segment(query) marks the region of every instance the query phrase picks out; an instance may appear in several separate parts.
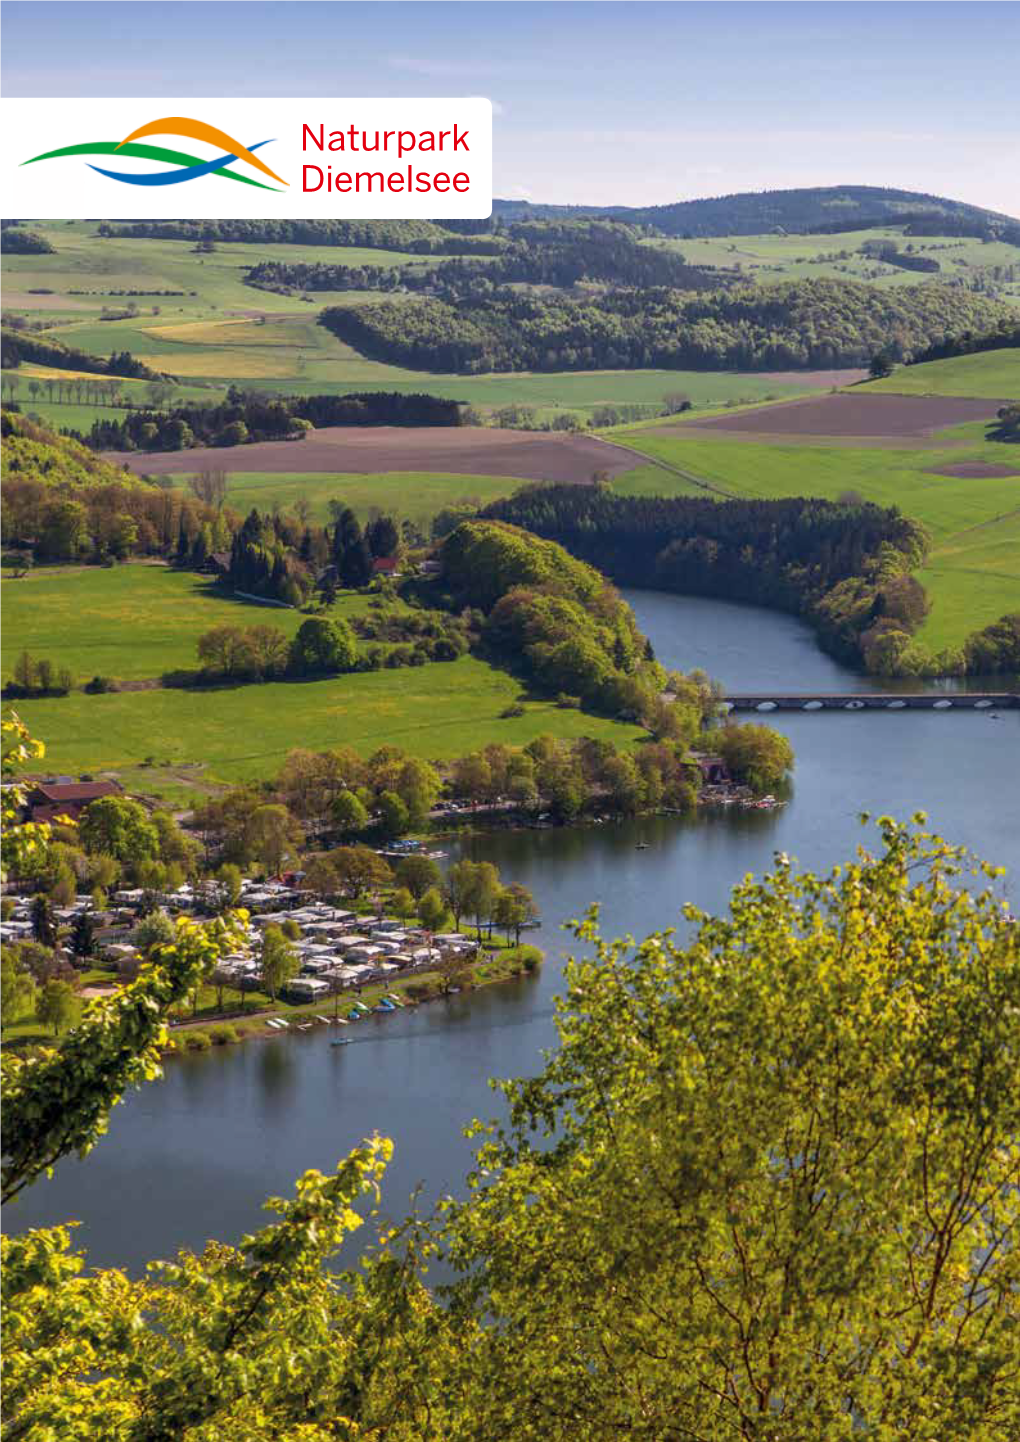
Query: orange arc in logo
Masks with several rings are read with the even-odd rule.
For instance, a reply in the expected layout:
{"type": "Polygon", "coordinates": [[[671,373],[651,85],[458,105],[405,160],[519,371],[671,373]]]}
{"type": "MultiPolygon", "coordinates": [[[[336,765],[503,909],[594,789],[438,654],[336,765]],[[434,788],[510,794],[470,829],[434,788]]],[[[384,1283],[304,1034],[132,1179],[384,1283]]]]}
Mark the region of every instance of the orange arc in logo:
{"type": "Polygon", "coordinates": [[[239,159],[243,159],[281,184],[288,184],[259,158],[225,132],[206,123],[185,117],[168,117],[143,125],[127,136],[117,148],[145,136],[174,133],[193,139],[204,141],[230,150],[239,159]]]}

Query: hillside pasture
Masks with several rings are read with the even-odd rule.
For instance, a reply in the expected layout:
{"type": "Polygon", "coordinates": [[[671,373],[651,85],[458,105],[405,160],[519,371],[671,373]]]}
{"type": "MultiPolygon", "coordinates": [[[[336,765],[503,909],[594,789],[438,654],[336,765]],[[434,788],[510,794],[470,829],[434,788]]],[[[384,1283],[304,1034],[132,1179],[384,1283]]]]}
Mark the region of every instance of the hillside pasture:
{"type": "Polygon", "coordinates": [[[900,366],[888,377],[868,384],[868,393],[890,393],[910,395],[969,397],[1005,397],[1015,400],[1020,399],[1020,348],[1003,348],[909,366],[900,366]]]}
{"type": "MultiPolygon", "coordinates": [[[[133,681],[157,678],[167,671],[198,668],[196,646],[199,636],[215,626],[272,624],[291,638],[305,618],[299,610],[244,601],[219,588],[210,578],[160,565],[129,564],[112,567],[49,567],[36,569],[21,579],[3,579],[2,594],[7,645],[6,671],[12,666],[16,653],[26,647],[35,658],[49,659],[58,667],[66,666],[80,683],[97,674],[133,681]]],[[[370,598],[366,593],[341,592],[329,615],[348,619],[367,610],[370,598]]]]}
{"type": "Polygon", "coordinates": [[[353,509],[362,524],[367,520],[373,507],[414,523],[428,534],[432,519],[443,507],[472,503],[480,507],[513,493],[524,482],[516,478],[484,475],[461,475],[426,472],[393,472],[377,474],[255,473],[229,473],[227,480],[227,504],[243,513],[254,507],[264,512],[279,507],[286,511],[301,499],[310,505],[310,520],[324,525],[330,518],[330,501],[339,501],[353,509]]]}
{"type": "MultiPolygon", "coordinates": [[[[522,746],[542,734],[601,737],[623,744],[638,740],[640,728],[539,701],[526,702],[524,716],[503,719],[500,713],[520,698],[520,685],[512,677],[470,656],[454,662],[343,676],[327,680],[241,685],[198,694],[183,690],[152,690],[18,702],[18,711],[34,734],[47,738],[46,769],[75,774],[83,772],[132,773],[138,785],[137,767],[149,761],[181,783],[179,767],[190,766],[185,789],[266,778],[276,773],[289,750],[298,747],[313,749],[352,746],[365,756],[386,743],[426,758],[449,759],[496,741],[522,746]]],[[[159,791],[156,773],[141,789],[159,791]]]]}

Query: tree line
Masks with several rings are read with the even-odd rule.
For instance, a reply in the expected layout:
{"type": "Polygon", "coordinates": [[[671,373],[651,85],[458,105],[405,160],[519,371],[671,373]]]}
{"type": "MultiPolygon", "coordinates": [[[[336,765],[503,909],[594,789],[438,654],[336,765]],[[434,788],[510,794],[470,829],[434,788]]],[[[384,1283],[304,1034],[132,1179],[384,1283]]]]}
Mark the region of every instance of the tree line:
{"type": "Polygon", "coordinates": [[[134,222],[102,222],[97,229],[100,236],[135,239],[179,240],[193,242],[359,247],[423,254],[453,254],[465,252],[494,253],[500,246],[489,237],[455,233],[434,222],[425,220],[193,220],[134,222]]]}
{"type": "Polygon", "coordinates": [[[997,327],[983,333],[975,333],[969,330],[954,334],[936,342],[912,356],[909,363],[915,364],[993,350],[1020,348],[1020,325],[1016,324],[1015,318],[1003,317],[997,327]]]}
{"type": "Polygon", "coordinates": [[[383,304],[327,308],[319,319],[331,332],[373,358],[425,369],[465,372],[607,368],[770,369],[866,365],[875,352],[886,349],[899,360],[964,329],[990,329],[1007,317],[1004,305],[961,289],[933,285],[883,290],[864,284],[823,279],[699,294],[667,288],[621,289],[583,299],[520,293],[479,278],[446,289],[442,295],[409,297],[399,305],[383,304]]]}
{"type": "Polygon", "coordinates": [[[182,404],[165,411],[135,409],[120,418],[97,418],[85,440],[95,450],[179,450],[201,445],[227,447],[259,441],[301,438],[309,429],[328,426],[456,426],[462,423],[460,407],[453,401],[422,393],[410,394],[377,392],[324,395],[277,397],[232,387],[223,402],[211,404],[182,404]]]}

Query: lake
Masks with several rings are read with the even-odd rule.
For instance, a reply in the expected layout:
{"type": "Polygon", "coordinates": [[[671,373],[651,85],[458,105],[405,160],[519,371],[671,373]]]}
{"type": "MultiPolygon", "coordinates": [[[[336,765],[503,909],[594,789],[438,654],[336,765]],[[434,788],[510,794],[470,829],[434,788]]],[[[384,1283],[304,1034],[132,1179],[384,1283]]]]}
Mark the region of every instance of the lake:
{"type": "MultiPolygon", "coordinates": [[[[519,881],[534,891],[542,912],[542,929],[527,936],[548,952],[539,976],[361,1023],[348,1031],[351,1045],[331,1049],[328,1029],[264,1039],[170,1061],[164,1081],[132,1094],[112,1113],[109,1134],[84,1162],[69,1159],[4,1214],[8,1228],[81,1220],[75,1239],[95,1263],[139,1270],[146,1260],[215,1238],[233,1240],[259,1223],[265,1196],[291,1193],[294,1179],[308,1167],[330,1168],[354,1144],[375,1130],[394,1139],[396,1149],[385,1187],[385,1207],[399,1217],[419,1182],[427,1199],[459,1187],[471,1156],[460,1130],[471,1118],[499,1111],[487,1078],[532,1073],[555,1038],[552,1005],[560,986],[560,962],[569,944],[560,924],[599,902],[605,934],[639,934],[677,924],[683,902],[721,910],[735,881],[769,867],[775,850],[785,850],[812,869],[829,868],[868,836],[856,819],[862,810],[904,818],[923,808],[935,829],[1008,868],[1013,910],[1020,910],[1020,806],[1016,786],[1020,712],[864,711],[778,714],[767,719],[790,737],[798,759],[790,803],[774,812],[721,811],[693,820],[658,817],[602,826],[496,832],[464,842],[464,854],[498,863],[506,881],[519,881]]],[[[796,691],[874,689],[874,684],[820,653],[809,630],[794,618],[755,608],[647,592],[626,595],[663,664],[682,669],[701,666],[735,691],[780,686],[796,691]]]]}

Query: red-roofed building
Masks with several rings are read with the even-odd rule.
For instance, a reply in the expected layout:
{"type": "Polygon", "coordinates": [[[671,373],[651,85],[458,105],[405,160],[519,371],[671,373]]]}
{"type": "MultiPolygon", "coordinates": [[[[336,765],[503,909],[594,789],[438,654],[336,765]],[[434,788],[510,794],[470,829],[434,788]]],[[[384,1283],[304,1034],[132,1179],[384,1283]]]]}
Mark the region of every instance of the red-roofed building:
{"type": "Polygon", "coordinates": [[[84,810],[92,801],[108,796],[123,795],[123,788],[114,781],[38,783],[29,790],[26,800],[27,820],[37,823],[51,823],[62,815],[77,821],[84,810]]]}
{"type": "Polygon", "coordinates": [[[373,558],[372,565],[373,574],[380,575],[394,575],[398,573],[400,568],[400,562],[398,557],[389,556],[373,558]]]}

